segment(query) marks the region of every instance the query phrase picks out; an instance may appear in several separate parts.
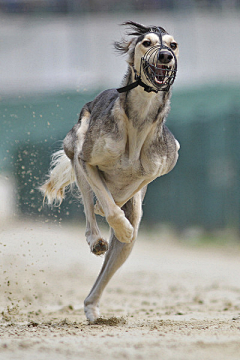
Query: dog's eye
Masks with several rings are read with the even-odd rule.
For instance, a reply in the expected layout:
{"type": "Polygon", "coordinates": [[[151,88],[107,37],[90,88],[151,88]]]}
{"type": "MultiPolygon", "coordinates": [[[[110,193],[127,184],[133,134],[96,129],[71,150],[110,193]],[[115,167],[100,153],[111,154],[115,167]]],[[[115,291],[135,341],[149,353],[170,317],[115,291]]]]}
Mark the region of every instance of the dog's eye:
{"type": "Polygon", "coordinates": [[[142,42],[143,46],[147,47],[151,46],[151,41],[146,40],[145,42],[144,40],[143,44],[142,42]]]}
{"type": "Polygon", "coordinates": [[[177,47],[177,43],[176,42],[172,42],[171,44],[170,42],[170,46],[172,50],[175,50],[177,47]]]}

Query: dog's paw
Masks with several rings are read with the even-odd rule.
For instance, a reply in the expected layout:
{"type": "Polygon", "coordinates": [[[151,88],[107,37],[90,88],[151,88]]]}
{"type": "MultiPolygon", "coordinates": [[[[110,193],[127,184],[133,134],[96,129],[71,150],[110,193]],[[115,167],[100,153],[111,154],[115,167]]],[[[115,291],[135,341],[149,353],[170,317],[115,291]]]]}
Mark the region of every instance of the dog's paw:
{"type": "Polygon", "coordinates": [[[121,209],[121,212],[108,217],[107,220],[110,226],[113,228],[115,235],[120,242],[125,243],[131,243],[133,239],[134,229],[133,227],[125,216],[123,211],[121,209]]]}
{"type": "Polygon", "coordinates": [[[115,235],[120,242],[125,243],[131,243],[133,239],[133,236],[134,230],[132,226],[128,220],[126,218],[127,222],[126,221],[123,227],[124,228],[118,229],[114,229],[114,231],[115,235]]]}
{"type": "Polygon", "coordinates": [[[88,304],[84,303],[84,311],[87,318],[89,322],[93,324],[99,317],[100,316],[99,305],[92,304],[88,304]]]}
{"type": "Polygon", "coordinates": [[[104,254],[108,249],[108,242],[104,240],[101,238],[97,240],[91,247],[91,252],[96,255],[98,256],[104,254]]]}
{"type": "Polygon", "coordinates": [[[94,206],[94,213],[103,217],[105,216],[104,212],[101,206],[97,200],[96,203],[94,206]]]}

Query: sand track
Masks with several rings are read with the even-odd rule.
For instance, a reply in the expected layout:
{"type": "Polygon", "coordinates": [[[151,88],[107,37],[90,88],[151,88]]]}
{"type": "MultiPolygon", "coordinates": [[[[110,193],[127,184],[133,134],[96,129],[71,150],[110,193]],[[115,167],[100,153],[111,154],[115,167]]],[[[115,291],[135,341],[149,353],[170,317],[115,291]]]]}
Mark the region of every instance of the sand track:
{"type": "Polygon", "coordinates": [[[1,316],[0,327],[0,359],[79,359],[83,360],[138,359],[184,360],[239,359],[240,349],[240,247],[196,247],[182,246],[171,234],[157,233],[147,235],[143,230],[129,259],[110,282],[103,296],[101,306],[102,319],[95,325],[88,325],[83,312],[83,301],[90,289],[100,268],[103,259],[91,255],[84,239],[84,229],[74,226],[62,226],[34,223],[17,222],[1,226],[0,255],[1,276],[0,299],[1,316]]]}

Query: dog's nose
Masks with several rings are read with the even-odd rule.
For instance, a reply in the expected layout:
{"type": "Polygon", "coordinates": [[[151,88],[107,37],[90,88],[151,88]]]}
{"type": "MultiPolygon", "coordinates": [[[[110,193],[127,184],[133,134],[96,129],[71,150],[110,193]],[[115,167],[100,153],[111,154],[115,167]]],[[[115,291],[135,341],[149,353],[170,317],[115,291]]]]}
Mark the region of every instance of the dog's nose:
{"type": "Polygon", "coordinates": [[[164,64],[166,64],[168,63],[172,60],[173,56],[170,52],[166,51],[163,51],[159,52],[159,57],[158,55],[159,61],[164,64]]]}

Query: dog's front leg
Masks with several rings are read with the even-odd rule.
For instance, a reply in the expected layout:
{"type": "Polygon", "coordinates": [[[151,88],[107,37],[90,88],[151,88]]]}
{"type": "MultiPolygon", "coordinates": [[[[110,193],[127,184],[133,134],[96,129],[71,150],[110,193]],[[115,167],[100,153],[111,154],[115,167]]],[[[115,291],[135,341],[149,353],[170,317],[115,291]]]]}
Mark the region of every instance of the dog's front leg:
{"type": "Polygon", "coordinates": [[[98,169],[96,166],[92,166],[83,160],[79,157],[75,157],[74,162],[74,166],[77,179],[80,174],[84,174],[85,178],[96,196],[102,209],[107,221],[110,226],[114,231],[115,235],[120,242],[126,243],[130,243],[133,238],[133,228],[130,222],[125,216],[124,211],[120,209],[120,207],[115,204],[114,200],[105,183],[103,178],[102,178],[98,169]]]}

